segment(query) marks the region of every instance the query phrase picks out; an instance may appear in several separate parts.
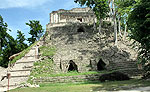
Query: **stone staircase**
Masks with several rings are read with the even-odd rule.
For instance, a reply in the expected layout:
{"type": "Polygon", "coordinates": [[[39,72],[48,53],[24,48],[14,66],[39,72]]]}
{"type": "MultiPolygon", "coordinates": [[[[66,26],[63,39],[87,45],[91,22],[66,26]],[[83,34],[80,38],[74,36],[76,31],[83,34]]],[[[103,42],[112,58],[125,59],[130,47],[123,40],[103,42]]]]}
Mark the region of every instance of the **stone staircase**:
{"type": "Polygon", "coordinates": [[[135,61],[127,61],[129,62],[125,61],[127,62],[123,61],[125,62],[115,62],[117,63],[113,62],[110,64],[112,65],[108,67],[112,70],[116,70],[124,73],[130,76],[140,76],[141,75],[143,71],[138,69],[137,66],[137,62],[135,61]]]}
{"type": "MultiPolygon", "coordinates": [[[[13,89],[18,87],[21,83],[25,83],[28,79],[28,77],[30,74],[30,72],[33,66],[34,62],[38,60],[38,46],[33,46],[29,52],[23,57],[17,61],[16,62],[13,67],[11,67],[7,68],[5,72],[2,74],[0,74],[1,75],[0,77],[8,75],[6,74],[8,73],[12,74],[11,75],[9,82],[10,88],[8,89],[13,89]]],[[[0,81],[0,92],[7,91],[8,85],[8,79],[5,78],[4,80],[0,81]]]]}

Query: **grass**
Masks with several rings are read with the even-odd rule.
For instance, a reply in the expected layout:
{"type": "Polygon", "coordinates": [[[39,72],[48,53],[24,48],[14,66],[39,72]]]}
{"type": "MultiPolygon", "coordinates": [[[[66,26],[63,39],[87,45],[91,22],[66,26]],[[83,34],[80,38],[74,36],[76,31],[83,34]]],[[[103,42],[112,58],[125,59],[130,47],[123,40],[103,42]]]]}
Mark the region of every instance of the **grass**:
{"type": "Polygon", "coordinates": [[[42,53],[42,56],[46,56],[51,57],[55,54],[56,50],[56,48],[54,47],[41,46],[39,49],[40,49],[40,53],[42,53]]]}
{"type": "Polygon", "coordinates": [[[46,59],[42,61],[38,61],[34,63],[34,69],[32,69],[32,71],[31,75],[35,75],[39,74],[40,75],[46,73],[51,73],[53,71],[52,68],[53,60],[48,58],[49,59],[46,59]]]}
{"type": "Polygon", "coordinates": [[[40,84],[40,87],[38,88],[20,88],[9,91],[11,92],[96,92],[98,91],[103,92],[102,90],[108,90],[104,92],[110,91],[117,90],[121,90],[130,89],[136,87],[146,86],[150,86],[150,81],[143,80],[131,79],[133,80],[123,81],[110,81],[101,83],[99,82],[91,82],[75,83],[54,83],[52,84],[48,83],[44,83],[40,84]]]}
{"type": "Polygon", "coordinates": [[[42,61],[40,61],[34,62],[34,67],[31,72],[30,76],[28,80],[28,82],[32,84],[33,83],[32,78],[35,77],[40,76],[40,77],[48,74],[52,74],[53,70],[53,59],[52,58],[56,51],[56,48],[54,47],[41,46],[39,49],[40,49],[40,54],[43,56],[41,57],[46,56],[42,61]]]}
{"type": "MultiPolygon", "coordinates": [[[[33,78],[39,78],[44,77],[42,78],[49,77],[57,77],[62,76],[60,77],[67,76],[73,76],[84,75],[97,74],[101,74],[113,72],[114,71],[109,71],[103,70],[105,71],[98,71],[100,72],[96,71],[92,71],[79,73],[80,72],[73,71],[65,73],[54,74],[53,71],[47,71],[47,72],[43,70],[43,68],[39,68],[38,70],[36,69],[32,70],[32,72],[28,80],[29,83],[33,84],[33,78]]],[[[44,67],[45,70],[47,68],[45,67],[44,67]]]]}
{"type": "Polygon", "coordinates": [[[53,64],[53,60],[48,58],[46,59],[45,59],[41,61],[34,62],[34,67],[31,72],[30,76],[28,80],[28,82],[32,84],[33,83],[32,79],[33,77],[32,76],[36,77],[36,75],[39,75],[48,74],[46,73],[51,74],[53,71],[53,67],[52,69],[53,64]]]}
{"type": "Polygon", "coordinates": [[[25,56],[25,54],[26,54],[30,51],[31,47],[33,47],[35,45],[37,45],[35,44],[39,41],[36,42],[24,50],[17,56],[11,61],[9,63],[10,65],[13,64],[18,60],[25,56]]]}
{"type": "Polygon", "coordinates": [[[83,75],[96,74],[98,74],[103,73],[101,74],[105,73],[109,73],[111,71],[107,72],[109,71],[102,71],[98,72],[96,71],[92,71],[80,73],[75,71],[70,71],[72,72],[65,73],[53,74],[54,73],[49,74],[47,73],[43,74],[45,73],[41,74],[37,74],[33,76],[36,77],[51,77],[64,76],[70,76],[83,75]]]}

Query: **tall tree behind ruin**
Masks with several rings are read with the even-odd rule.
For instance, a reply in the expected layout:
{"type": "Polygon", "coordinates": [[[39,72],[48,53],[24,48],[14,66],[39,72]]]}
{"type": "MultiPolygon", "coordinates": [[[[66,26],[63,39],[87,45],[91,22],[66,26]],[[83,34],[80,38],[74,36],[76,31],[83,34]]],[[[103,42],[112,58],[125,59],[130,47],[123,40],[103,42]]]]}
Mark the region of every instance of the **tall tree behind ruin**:
{"type": "Polygon", "coordinates": [[[150,1],[148,0],[139,0],[139,2],[135,5],[133,9],[129,15],[128,21],[128,25],[130,30],[130,35],[131,39],[133,39],[138,42],[140,43],[139,53],[138,57],[139,63],[140,63],[145,67],[143,68],[147,71],[150,71],[150,1]]]}
{"type": "Polygon", "coordinates": [[[101,29],[102,21],[105,17],[106,19],[107,14],[108,16],[109,8],[107,0],[75,0],[75,2],[80,4],[81,6],[85,5],[91,8],[92,8],[92,9],[94,12],[96,16],[99,23],[99,33],[101,33],[101,29]]]}
{"type": "Polygon", "coordinates": [[[17,30],[17,34],[18,33],[16,41],[17,41],[17,48],[19,52],[27,48],[29,46],[24,42],[26,39],[24,33],[20,32],[22,31],[17,30]]]}
{"type": "Polygon", "coordinates": [[[31,20],[33,21],[29,20],[29,21],[30,22],[25,24],[28,25],[30,28],[29,34],[31,35],[30,39],[29,37],[28,40],[30,44],[30,45],[34,43],[36,41],[38,41],[43,34],[44,30],[42,27],[42,26],[39,21],[35,20],[31,20]]]}
{"type": "Polygon", "coordinates": [[[2,16],[0,16],[0,66],[5,67],[7,67],[9,62],[9,58],[10,56],[19,52],[25,49],[26,48],[22,48],[17,45],[26,45],[20,42],[24,41],[25,41],[25,40],[21,34],[19,35],[18,36],[16,40],[10,35],[9,36],[8,31],[12,31],[8,29],[8,27],[7,23],[4,22],[2,16]],[[17,42],[18,40],[18,44],[17,42]]]}

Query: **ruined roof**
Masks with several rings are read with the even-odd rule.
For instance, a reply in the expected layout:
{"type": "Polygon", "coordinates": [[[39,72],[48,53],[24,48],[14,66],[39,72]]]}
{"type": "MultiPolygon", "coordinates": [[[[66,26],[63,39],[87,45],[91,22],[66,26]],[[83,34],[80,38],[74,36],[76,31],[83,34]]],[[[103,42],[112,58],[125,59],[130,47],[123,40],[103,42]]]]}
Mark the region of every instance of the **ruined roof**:
{"type": "Polygon", "coordinates": [[[65,13],[63,12],[68,13],[77,13],[90,12],[92,13],[91,9],[88,7],[84,8],[74,8],[70,10],[60,9],[57,11],[52,11],[52,13],[63,13],[61,12],[65,13]]]}

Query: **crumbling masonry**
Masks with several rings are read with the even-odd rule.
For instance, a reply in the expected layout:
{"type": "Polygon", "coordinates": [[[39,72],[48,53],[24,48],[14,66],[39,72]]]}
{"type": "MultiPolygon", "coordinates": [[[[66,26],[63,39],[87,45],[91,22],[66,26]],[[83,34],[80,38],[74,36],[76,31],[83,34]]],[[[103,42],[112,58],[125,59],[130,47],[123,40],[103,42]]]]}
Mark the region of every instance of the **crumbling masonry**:
{"type": "Polygon", "coordinates": [[[133,71],[138,71],[137,68],[136,64],[137,52],[134,50],[129,46],[130,42],[128,41],[124,42],[119,39],[118,42],[118,47],[114,46],[113,37],[113,31],[111,27],[103,28],[102,27],[103,35],[98,34],[98,31],[94,31],[93,24],[97,21],[95,17],[93,12],[88,8],[73,8],[75,9],[67,10],[61,9],[57,11],[53,11],[50,15],[50,22],[47,26],[47,30],[45,31],[49,34],[45,37],[44,42],[45,40],[45,45],[50,46],[55,46],[57,49],[56,53],[53,58],[54,62],[54,71],[58,73],[63,72],[73,71],[75,70],[79,72],[94,71],[100,71],[105,69],[114,70],[126,71],[129,73],[130,71],[127,70],[131,70],[131,71],[131,75],[133,71]]]}

